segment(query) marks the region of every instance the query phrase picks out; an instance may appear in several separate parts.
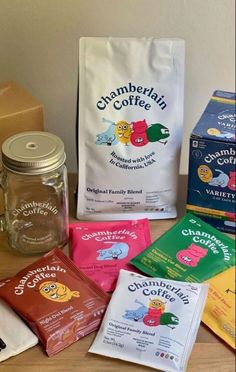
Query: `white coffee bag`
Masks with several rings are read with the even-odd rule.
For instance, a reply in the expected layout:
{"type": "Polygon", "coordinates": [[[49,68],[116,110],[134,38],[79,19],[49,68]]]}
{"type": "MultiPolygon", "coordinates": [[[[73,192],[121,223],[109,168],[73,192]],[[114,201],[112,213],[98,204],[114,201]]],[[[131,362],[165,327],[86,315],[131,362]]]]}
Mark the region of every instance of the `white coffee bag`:
{"type": "Polygon", "coordinates": [[[182,135],[183,112],[184,58],[184,41],[175,39],[131,38],[89,38],[80,38],[79,83],[79,184],[77,217],[82,219],[103,220],[147,218],[152,219],[176,217],[176,206],[177,180],[179,165],[179,158],[182,135]]]}
{"type": "Polygon", "coordinates": [[[195,341],[206,299],[208,288],[207,284],[180,282],[158,278],[151,278],[127,271],[121,270],[115,291],[112,296],[99,331],[89,351],[90,352],[128,361],[170,372],[181,372],[185,371],[190,354],[195,341]]]}

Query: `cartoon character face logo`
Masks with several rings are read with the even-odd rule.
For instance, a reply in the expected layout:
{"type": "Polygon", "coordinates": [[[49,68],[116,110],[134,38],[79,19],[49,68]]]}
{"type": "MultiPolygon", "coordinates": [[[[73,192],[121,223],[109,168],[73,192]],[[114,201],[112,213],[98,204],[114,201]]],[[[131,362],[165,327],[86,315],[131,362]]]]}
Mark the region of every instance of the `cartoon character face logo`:
{"type": "Polygon", "coordinates": [[[136,303],[140,305],[137,309],[131,310],[125,310],[125,315],[124,313],[123,318],[131,320],[134,320],[135,322],[142,321],[148,310],[147,306],[142,303],[136,299],[135,302],[136,303]]]}
{"type": "Polygon", "coordinates": [[[106,244],[112,244],[111,247],[110,247],[106,249],[101,249],[97,250],[98,255],[99,254],[96,259],[97,260],[118,260],[127,257],[129,248],[128,244],[124,243],[110,242],[103,242],[106,244]]]}
{"type": "Polygon", "coordinates": [[[179,318],[175,315],[171,313],[166,312],[168,313],[163,313],[160,318],[160,325],[166,325],[170,328],[174,329],[176,327],[171,327],[172,324],[174,326],[179,324],[179,318]]]}
{"type": "Polygon", "coordinates": [[[215,169],[215,172],[218,172],[218,175],[210,180],[209,185],[216,187],[226,187],[228,184],[229,180],[229,176],[225,173],[218,169],[215,169]]]}
{"type": "Polygon", "coordinates": [[[132,123],[132,130],[131,139],[130,137],[131,143],[135,146],[140,147],[145,145],[149,142],[147,137],[146,130],[148,126],[145,119],[144,120],[135,122],[132,123]]]}
{"type": "Polygon", "coordinates": [[[221,134],[220,130],[219,130],[216,128],[209,128],[207,131],[208,134],[213,136],[217,136],[221,134]]]}
{"type": "Polygon", "coordinates": [[[200,165],[198,168],[198,176],[201,180],[203,182],[208,183],[212,180],[213,176],[213,174],[210,168],[206,165],[200,165]]]}
{"type": "Polygon", "coordinates": [[[150,299],[148,307],[148,311],[146,315],[144,316],[143,320],[144,324],[148,325],[148,326],[152,327],[156,326],[160,324],[160,318],[163,313],[164,313],[165,309],[165,303],[161,300],[157,298],[153,299],[150,299]]]}
{"type": "Polygon", "coordinates": [[[156,327],[162,325],[167,326],[173,330],[179,323],[179,318],[175,314],[171,313],[165,312],[165,304],[162,300],[155,298],[157,299],[150,299],[148,306],[136,299],[135,303],[139,305],[138,308],[131,310],[125,310],[125,315],[124,313],[123,318],[137,322],[143,322],[146,326],[151,327],[156,327]]]}
{"type": "Polygon", "coordinates": [[[79,296],[80,298],[80,293],[77,291],[71,291],[68,287],[61,283],[52,281],[42,282],[39,288],[39,291],[42,296],[49,300],[57,302],[66,302],[70,300],[74,297],[78,298],[79,296]]]}
{"type": "Polygon", "coordinates": [[[167,143],[167,140],[166,140],[170,135],[169,129],[160,123],[154,123],[149,126],[146,131],[149,142],[159,142],[165,144],[167,143]],[[163,141],[164,140],[166,141],[163,141]]]}
{"type": "Polygon", "coordinates": [[[155,299],[150,299],[150,301],[148,307],[154,309],[160,309],[163,313],[165,309],[165,303],[161,300],[157,298],[155,299]]]}
{"type": "Polygon", "coordinates": [[[99,145],[105,145],[110,146],[115,144],[119,142],[116,139],[116,138],[115,134],[111,135],[110,135],[106,133],[102,133],[98,135],[97,134],[96,144],[99,145]]]}
{"type": "Polygon", "coordinates": [[[222,132],[216,128],[209,128],[207,131],[208,134],[214,136],[218,138],[235,139],[235,131],[234,133],[225,131],[222,131],[222,132]]]}
{"type": "Polygon", "coordinates": [[[208,250],[196,245],[193,243],[186,249],[181,250],[177,253],[176,257],[178,261],[187,266],[194,267],[196,267],[201,259],[207,255],[208,250]]]}
{"type": "Polygon", "coordinates": [[[160,123],[155,123],[148,125],[145,119],[134,122],[129,123],[125,120],[121,120],[117,122],[112,121],[105,118],[101,118],[103,122],[110,125],[109,126],[106,131],[103,132],[96,135],[96,139],[95,144],[98,145],[112,146],[121,143],[127,145],[130,143],[134,146],[139,147],[146,145],[150,142],[157,142],[161,143],[165,145],[167,143],[167,139],[170,135],[169,129],[160,123]]]}
{"type": "Polygon", "coordinates": [[[131,125],[125,121],[120,121],[116,123],[115,128],[115,133],[119,142],[123,143],[127,145],[130,141],[131,131],[131,125]]]}
{"type": "Polygon", "coordinates": [[[105,123],[109,124],[108,128],[103,132],[96,135],[96,139],[95,144],[100,145],[110,146],[118,144],[118,141],[115,134],[115,123],[111,121],[104,118],[102,118],[102,121],[105,123]]]}

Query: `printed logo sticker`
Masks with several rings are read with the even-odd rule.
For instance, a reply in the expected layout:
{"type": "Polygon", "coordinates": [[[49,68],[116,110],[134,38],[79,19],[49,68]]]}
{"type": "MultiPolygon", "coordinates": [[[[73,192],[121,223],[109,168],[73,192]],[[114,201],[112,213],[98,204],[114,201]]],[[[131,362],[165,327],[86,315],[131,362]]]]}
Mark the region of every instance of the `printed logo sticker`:
{"type": "Polygon", "coordinates": [[[200,165],[198,168],[197,173],[198,171],[198,176],[202,182],[208,183],[212,180],[213,176],[211,169],[206,165],[200,165]]]}
{"type": "Polygon", "coordinates": [[[219,187],[223,188],[228,187],[230,190],[235,191],[236,189],[236,172],[232,171],[229,172],[229,175],[219,169],[215,169],[214,172],[215,176],[213,176],[213,172],[209,166],[205,165],[200,165],[197,170],[198,176],[202,182],[207,183],[211,186],[215,187],[219,187]]]}
{"type": "Polygon", "coordinates": [[[201,259],[207,255],[208,249],[205,249],[193,243],[186,249],[181,250],[177,253],[176,257],[179,262],[187,266],[194,267],[196,267],[201,259]]]}
{"type": "Polygon", "coordinates": [[[235,134],[227,131],[220,131],[219,129],[215,128],[209,128],[207,131],[208,134],[212,136],[214,136],[218,138],[223,138],[235,140],[236,137],[235,134]]]}
{"type": "Polygon", "coordinates": [[[160,325],[164,325],[170,327],[168,328],[174,329],[179,323],[179,318],[174,314],[169,312],[165,312],[166,306],[166,302],[164,302],[158,298],[150,299],[149,298],[149,302],[147,306],[138,300],[136,298],[135,303],[141,305],[137,309],[131,310],[125,310],[125,315],[124,313],[123,318],[132,320],[136,322],[140,321],[149,327],[156,327],[160,325]]]}
{"type": "Polygon", "coordinates": [[[109,126],[106,131],[96,135],[96,139],[95,144],[100,145],[107,145],[105,146],[117,145],[119,142],[125,145],[129,145],[130,144],[137,147],[141,147],[146,145],[150,142],[157,142],[161,143],[165,145],[167,143],[167,139],[170,135],[169,129],[160,123],[156,123],[148,125],[145,119],[138,121],[129,123],[124,120],[119,121],[116,123],[107,119],[103,118],[102,121],[109,124],[109,126]]]}
{"type": "Polygon", "coordinates": [[[39,288],[39,291],[42,296],[49,300],[57,302],[65,302],[69,301],[74,297],[78,298],[79,296],[80,298],[80,292],[70,290],[68,287],[61,283],[52,281],[42,282],[39,288]]]}
{"type": "Polygon", "coordinates": [[[101,249],[97,250],[98,255],[99,254],[96,259],[97,260],[113,260],[122,259],[128,256],[129,247],[127,243],[120,243],[108,242],[104,242],[104,244],[112,244],[112,246],[106,249],[101,249]]]}

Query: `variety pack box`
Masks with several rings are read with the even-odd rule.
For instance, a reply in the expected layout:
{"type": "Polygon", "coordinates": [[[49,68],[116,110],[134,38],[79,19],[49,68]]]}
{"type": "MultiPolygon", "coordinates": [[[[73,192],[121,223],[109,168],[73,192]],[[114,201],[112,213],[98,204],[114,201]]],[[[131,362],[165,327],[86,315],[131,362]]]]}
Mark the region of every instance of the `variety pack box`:
{"type": "Polygon", "coordinates": [[[210,101],[193,131],[190,138],[189,168],[188,185],[187,210],[197,215],[210,224],[223,231],[229,233],[235,233],[236,227],[236,156],[236,134],[235,93],[216,90],[213,94],[210,101]]]}
{"type": "MultiPolygon", "coordinates": [[[[9,137],[20,132],[26,131],[37,130],[43,130],[44,126],[43,106],[22,87],[14,82],[6,82],[4,83],[0,83],[0,150],[4,141],[9,137]]],[[[3,200],[1,188],[0,189],[0,216],[3,212],[3,200]]],[[[0,172],[2,167],[1,160],[1,150],[0,153],[0,172]]]]}

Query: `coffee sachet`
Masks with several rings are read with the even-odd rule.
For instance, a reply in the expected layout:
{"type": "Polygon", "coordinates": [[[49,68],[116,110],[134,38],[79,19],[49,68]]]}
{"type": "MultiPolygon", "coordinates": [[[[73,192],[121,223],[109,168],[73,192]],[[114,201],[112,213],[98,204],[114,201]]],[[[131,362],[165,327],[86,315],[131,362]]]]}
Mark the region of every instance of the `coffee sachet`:
{"type": "Polygon", "coordinates": [[[38,260],[21,271],[13,277],[8,280],[4,286],[0,288],[0,295],[25,321],[39,338],[48,355],[52,356],[99,327],[102,318],[108,302],[108,296],[100,288],[81,272],[65,254],[60,249],[54,249],[38,260]]]}
{"type": "Polygon", "coordinates": [[[158,276],[176,280],[192,282],[202,282],[223,271],[229,268],[235,264],[235,241],[231,238],[190,213],[188,213],[170,229],[159,238],[149,247],[140,254],[130,261],[132,264],[143,272],[151,276],[158,276]]]}
{"type": "Polygon", "coordinates": [[[231,268],[221,273],[207,281],[209,288],[207,300],[202,320],[211,330],[233,348],[236,349],[235,330],[235,293],[236,295],[235,286],[235,267],[231,267],[231,268]]]}
{"type": "Polygon", "coordinates": [[[149,278],[129,271],[121,270],[116,288],[113,294],[102,323],[94,342],[90,348],[89,352],[120,359],[166,371],[177,372],[185,370],[193,345],[195,341],[207,295],[208,286],[204,284],[179,282],[158,278],[149,278]]]}
{"type": "Polygon", "coordinates": [[[96,222],[83,222],[75,223],[70,225],[71,246],[71,256],[73,261],[81,270],[101,287],[105,291],[110,292],[114,290],[120,269],[132,270],[132,265],[128,264],[132,258],[141,252],[151,244],[150,229],[148,219],[140,220],[118,221],[96,222]]]}

